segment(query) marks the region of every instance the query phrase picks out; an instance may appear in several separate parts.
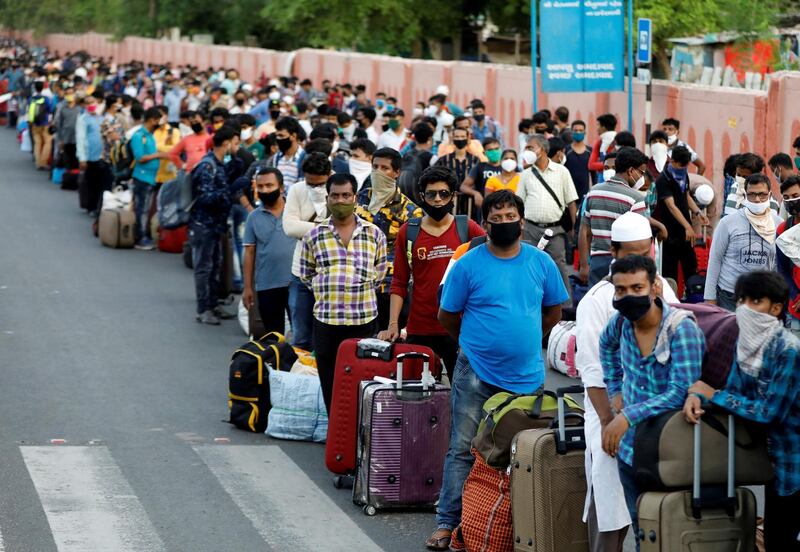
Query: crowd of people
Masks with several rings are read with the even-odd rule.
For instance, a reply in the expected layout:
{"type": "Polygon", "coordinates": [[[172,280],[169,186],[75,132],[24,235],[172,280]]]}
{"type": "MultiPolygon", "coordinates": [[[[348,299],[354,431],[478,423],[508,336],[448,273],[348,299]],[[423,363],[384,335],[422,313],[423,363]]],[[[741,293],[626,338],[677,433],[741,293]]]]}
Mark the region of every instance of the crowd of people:
{"type": "Polygon", "coordinates": [[[693,423],[710,403],[767,426],[776,478],[767,489],[765,534],[769,551],[796,550],[800,521],[800,241],[792,230],[800,210],[800,136],[790,154],[775,151],[767,163],[755,152],[739,152],[726,160],[718,222],[695,193],[705,163],[680,136],[681,122],[671,117],[647,138],[648,154],[610,112],[589,123],[571,118],[567,107],[540,111],[520,121],[516,130],[501,127],[479,97],[464,106],[454,105],[445,85],[406,112],[395,97],[362,86],[286,76],[255,83],[244,82],[236,70],[118,62],[78,53],[59,54],[6,41],[0,74],[12,96],[7,102],[9,126],[27,121],[37,170],[57,166],[80,170],[90,197],[86,211],[96,218],[104,191],[126,184],[134,191],[137,250],[154,249],[151,221],[159,188],[183,171],[191,177],[194,197],[188,226],[199,323],[214,325],[231,316],[221,295],[222,243],[230,231],[234,245],[234,285],[247,309],[258,309],[267,331],[285,333],[288,316],[294,346],[315,352],[325,405],[330,408],[337,348],[344,339],[375,336],[430,346],[443,360],[451,386],[452,429],[435,529],[425,544],[433,550],[446,550],[461,514],[461,490],[473,461],[469,450],[486,400],[497,392],[531,393],[545,384],[541,341],[569,309],[576,310],[578,365],[586,389],[587,495],[585,518],[593,551],[620,551],[629,526],[636,528],[636,483],[632,474],[633,426],[671,409],[682,408],[693,423]],[[736,313],[740,335],[728,385],[715,390],[700,379],[706,341],[695,320],[676,308],[690,279],[705,276],[704,300],[736,313]],[[698,259],[696,243],[702,233],[708,260],[698,259]],[[547,235],[544,252],[535,246],[547,235]],[[479,236],[484,243],[465,250],[479,236]]]}

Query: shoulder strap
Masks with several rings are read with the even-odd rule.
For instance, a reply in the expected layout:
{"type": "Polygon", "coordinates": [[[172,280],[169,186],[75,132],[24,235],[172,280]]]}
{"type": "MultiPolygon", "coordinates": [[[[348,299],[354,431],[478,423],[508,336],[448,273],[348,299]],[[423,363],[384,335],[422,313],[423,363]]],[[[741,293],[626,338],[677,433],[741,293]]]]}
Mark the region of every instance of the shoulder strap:
{"type": "Polygon", "coordinates": [[[472,239],[469,243],[468,251],[473,249],[479,246],[484,244],[487,240],[487,235],[482,235],[484,236],[479,236],[472,239]]]}
{"type": "Polygon", "coordinates": [[[415,217],[408,220],[406,230],[407,234],[406,239],[406,249],[408,265],[411,266],[413,257],[413,247],[415,242],[418,237],[421,225],[421,217],[415,217]]]}
{"type": "Polygon", "coordinates": [[[455,221],[460,243],[466,243],[469,239],[469,220],[467,216],[462,214],[458,214],[460,215],[455,215],[455,221]]]}
{"type": "Polygon", "coordinates": [[[554,200],[560,209],[564,209],[560,201],[555,193],[546,182],[537,169],[532,164],[531,171],[537,178],[545,188],[550,195],[554,200]]]}

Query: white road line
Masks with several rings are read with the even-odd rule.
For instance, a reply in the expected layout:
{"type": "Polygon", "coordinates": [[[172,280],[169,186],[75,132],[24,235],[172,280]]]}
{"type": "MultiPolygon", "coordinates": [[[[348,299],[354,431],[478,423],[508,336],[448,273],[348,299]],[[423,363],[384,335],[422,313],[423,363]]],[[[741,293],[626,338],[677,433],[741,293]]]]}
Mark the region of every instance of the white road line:
{"type": "Polygon", "coordinates": [[[269,545],[278,550],[286,549],[287,543],[292,543],[291,548],[298,550],[324,550],[332,552],[381,551],[379,547],[277,446],[238,446],[202,445],[193,447],[234,501],[269,545]]]}
{"type": "Polygon", "coordinates": [[[5,548],[4,541],[1,531],[0,533],[0,552],[5,552],[5,548]]]}
{"type": "Polygon", "coordinates": [[[21,446],[21,451],[48,520],[59,552],[158,552],[166,550],[144,509],[105,446],[21,446]]]}

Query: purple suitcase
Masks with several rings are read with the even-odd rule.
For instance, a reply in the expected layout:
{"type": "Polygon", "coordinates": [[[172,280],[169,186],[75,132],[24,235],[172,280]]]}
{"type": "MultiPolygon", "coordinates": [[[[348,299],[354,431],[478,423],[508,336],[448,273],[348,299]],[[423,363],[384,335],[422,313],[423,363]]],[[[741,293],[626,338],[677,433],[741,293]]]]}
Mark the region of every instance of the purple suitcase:
{"type": "Polygon", "coordinates": [[[357,474],[353,490],[353,499],[356,504],[363,505],[366,515],[374,515],[379,510],[398,508],[434,508],[441,488],[444,460],[449,446],[450,426],[450,389],[436,383],[430,375],[428,354],[420,353],[398,354],[397,382],[383,378],[379,381],[363,381],[360,387],[358,458],[357,474]],[[404,359],[424,358],[423,380],[402,381],[402,366],[404,359]]]}

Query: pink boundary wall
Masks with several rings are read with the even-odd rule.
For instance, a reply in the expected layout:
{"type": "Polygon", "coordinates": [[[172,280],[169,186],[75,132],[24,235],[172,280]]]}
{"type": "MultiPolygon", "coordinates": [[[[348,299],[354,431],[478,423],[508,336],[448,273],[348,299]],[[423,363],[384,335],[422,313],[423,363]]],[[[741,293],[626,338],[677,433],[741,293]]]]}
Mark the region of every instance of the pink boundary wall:
{"type": "MultiPolygon", "coordinates": [[[[426,101],[440,84],[448,84],[452,101],[462,106],[474,98],[483,98],[490,113],[503,125],[507,144],[515,144],[518,120],[532,112],[531,69],[527,67],[493,64],[420,60],[375,55],[308,49],[286,52],[254,48],[198,44],[131,37],[115,43],[108,35],[88,33],[82,35],[50,34],[37,39],[29,31],[15,34],[31,42],[44,44],[62,54],[78,50],[124,62],[134,59],[156,63],[191,64],[201,67],[236,67],[245,80],[255,80],[262,74],[270,76],[292,73],[302,78],[309,78],[317,85],[325,78],[338,82],[364,83],[370,95],[380,90],[397,98],[408,113],[416,100],[426,101]]],[[[653,87],[652,120],[656,129],[663,118],[670,116],[683,121],[681,136],[696,149],[708,167],[707,174],[715,184],[721,183],[724,160],[729,154],[740,151],[755,151],[766,158],[779,151],[790,152],[793,137],[800,135],[800,111],[791,100],[800,94],[800,72],[781,72],[773,75],[769,93],[655,81],[653,87]]],[[[552,109],[564,104],[571,110],[571,119],[584,119],[589,125],[589,136],[594,136],[595,116],[609,111],[617,115],[623,128],[627,128],[627,95],[622,93],[548,94],[539,91],[539,106],[552,109]]],[[[644,138],[644,86],[637,83],[634,87],[634,132],[640,144],[644,138]]]]}

